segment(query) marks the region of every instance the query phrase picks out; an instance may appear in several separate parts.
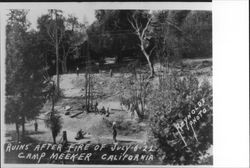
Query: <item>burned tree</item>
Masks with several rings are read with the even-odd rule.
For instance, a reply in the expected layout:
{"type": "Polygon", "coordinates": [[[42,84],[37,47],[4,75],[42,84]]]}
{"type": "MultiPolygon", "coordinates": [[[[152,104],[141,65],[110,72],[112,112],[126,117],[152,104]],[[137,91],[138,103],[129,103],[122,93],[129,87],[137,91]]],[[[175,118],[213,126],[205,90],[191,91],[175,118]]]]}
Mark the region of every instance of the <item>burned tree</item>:
{"type": "Polygon", "coordinates": [[[63,18],[61,14],[59,14],[63,12],[61,10],[57,10],[51,9],[53,10],[49,10],[50,14],[50,16],[52,19],[47,26],[47,32],[49,36],[51,41],[50,44],[55,48],[56,60],[56,67],[57,85],[57,95],[59,92],[60,87],[59,65],[59,46],[62,41],[64,34],[63,18]]]}
{"type": "Polygon", "coordinates": [[[152,38],[149,33],[149,27],[153,17],[146,13],[146,17],[139,17],[139,15],[135,13],[136,14],[133,14],[131,18],[128,18],[128,20],[135,32],[139,39],[140,43],[141,44],[138,44],[143,54],[146,58],[150,69],[150,78],[155,76],[153,75],[155,74],[153,65],[152,61],[151,56],[155,48],[154,46],[152,47],[150,47],[150,42],[152,41],[151,38],[152,38]],[[151,49],[147,49],[149,46],[150,48],[151,49]]]}
{"type": "Polygon", "coordinates": [[[85,51],[86,56],[85,63],[85,110],[88,112],[90,112],[92,106],[93,108],[93,80],[92,82],[93,78],[93,75],[91,74],[92,72],[92,65],[91,65],[92,63],[90,55],[89,46],[89,45],[87,42],[86,49],[86,53],[85,51]]]}

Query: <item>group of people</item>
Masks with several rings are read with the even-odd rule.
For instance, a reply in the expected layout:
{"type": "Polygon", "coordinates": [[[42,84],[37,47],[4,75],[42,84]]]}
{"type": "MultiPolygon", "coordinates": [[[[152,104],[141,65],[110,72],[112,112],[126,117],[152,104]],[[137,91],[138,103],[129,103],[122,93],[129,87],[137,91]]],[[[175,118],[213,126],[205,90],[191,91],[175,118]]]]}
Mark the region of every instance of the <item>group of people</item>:
{"type": "Polygon", "coordinates": [[[98,107],[98,103],[97,100],[94,106],[94,111],[97,113],[99,113],[103,115],[106,115],[106,117],[109,117],[110,113],[109,111],[109,107],[108,106],[107,111],[103,105],[100,111],[99,111],[98,107]]]}
{"type": "Polygon", "coordinates": [[[76,140],[83,139],[85,134],[87,133],[85,132],[81,129],[77,132],[77,134],[75,138],[76,140]]]}
{"type": "MultiPolygon", "coordinates": [[[[106,109],[105,108],[103,105],[102,107],[99,111],[98,106],[98,102],[97,102],[93,105],[89,106],[88,110],[89,108],[89,111],[94,111],[95,113],[105,115],[107,117],[109,117],[110,114],[109,107],[106,109]]],[[[81,107],[84,109],[86,109],[86,106],[84,105],[81,107]]]]}
{"type": "Polygon", "coordinates": [[[107,111],[104,106],[103,106],[101,110],[100,109],[100,114],[105,115],[106,117],[110,117],[108,116],[110,115],[109,108],[107,108],[107,111]]]}

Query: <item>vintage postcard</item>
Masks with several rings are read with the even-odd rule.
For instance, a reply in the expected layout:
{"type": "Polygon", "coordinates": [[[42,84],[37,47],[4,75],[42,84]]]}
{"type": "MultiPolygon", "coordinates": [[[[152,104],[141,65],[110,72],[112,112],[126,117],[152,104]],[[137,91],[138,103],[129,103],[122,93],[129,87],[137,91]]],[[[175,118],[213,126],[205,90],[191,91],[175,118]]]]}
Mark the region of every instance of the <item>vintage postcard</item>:
{"type": "Polygon", "coordinates": [[[86,3],[49,3],[33,4],[26,3],[19,5],[11,4],[1,8],[1,36],[2,54],[1,59],[2,88],[2,148],[3,164],[8,166],[29,164],[38,165],[56,165],[60,164],[73,165],[168,165],[172,166],[189,165],[213,165],[213,93],[212,14],[211,3],[132,3],[128,2],[118,3],[84,2],[86,3]]]}

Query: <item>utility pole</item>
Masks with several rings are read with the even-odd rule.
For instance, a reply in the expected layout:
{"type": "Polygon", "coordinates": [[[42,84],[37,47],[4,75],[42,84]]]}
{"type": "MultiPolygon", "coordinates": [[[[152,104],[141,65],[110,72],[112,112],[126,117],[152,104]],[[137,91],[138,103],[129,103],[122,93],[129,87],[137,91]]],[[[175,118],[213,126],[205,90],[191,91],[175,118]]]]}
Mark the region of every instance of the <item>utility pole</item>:
{"type": "Polygon", "coordinates": [[[63,35],[63,30],[62,30],[58,32],[58,30],[60,27],[58,25],[58,16],[61,14],[58,14],[62,11],[54,9],[50,9],[49,12],[50,18],[51,16],[51,21],[47,26],[47,32],[49,36],[51,41],[52,41],[52,44],[55,49],[56,59],[56,78],[57,76],[56,85],[56,91],[58,95],[60,88],[59,64],[59,45],[62,39],[63,35]],[[60,33],[60,36],[57,34],[60,33]]]}
{"type": "Polygon", "coordinates": [[[91,69],[90,59],[89,46],[89,42],[87,42],[87,48],[86,46],[87,50],[86,65],[85,79],[86,83],[85,81],[85,102],[86,110],[88,113],[90,105],[91,89],[91,73],[90,75],[91,69]]]}
{"type": "Polygon", "coordinates": [[[58,38],[58,34],[57,19],[57,14],[55,10],[55,27],[56,41],[55,50],[56,48],[56,67],[57,81],[57,94],[59,94],[60,84],[59,79],[60,81],[59,76],[59,53],[58,49],[59,50],[58,38]]]}
{"type": "Polygon", "coordinates": [[[88,47],[88,106],[90,107],[92,105],[91,100],[92,102],[91,98],[92,100],[91,95],[91,86],[92,82],[91,81],[92,79],[91,74],[92,70],[91,65],[91,60],[89,50],[89,44],[88,47]]]}
{"type": "Polygon", "coordinates": [[[85,70],[85,104],[86,110],[88,113],[90,109],[91,108],[89,107],[93,105],[93,93],[92,93],[93,91],[92,86],[93,88],[92,84],[93,85],[91,74],[92,70],[91,65],[92,67],[91,63],[90,52],[89,40],[89,36],[88,39],[86,46],[86,54],[85,67],[86,65],[85,70]]]}
{"type": "Polygon", "coordinates": [[[91,102],[91,97],[90,95],[91,91],[90,93],[91,87],[91,78],[90,73],[89,71],[88,78],[88,106],[90,106],[91,102]]]}
{"type": "Polygon", "coordinates": [[[85,108],[87,112],[88,110],[88,53],[89,55],[88,48],[88,42],[87,40],[87,45],[86,49],[87,55],[85,62],[85,108]]]}
{"type": "Polygon", "coordinates": [[[94,97],[93,92],[94,88],[93,84],[94,84],[93,80],[94,76],[92,76],[91,79],[91,84],[90,82],[91,86],[91,106],[93,107],[94,106],[94,102],[93,101],[94,97]]]}

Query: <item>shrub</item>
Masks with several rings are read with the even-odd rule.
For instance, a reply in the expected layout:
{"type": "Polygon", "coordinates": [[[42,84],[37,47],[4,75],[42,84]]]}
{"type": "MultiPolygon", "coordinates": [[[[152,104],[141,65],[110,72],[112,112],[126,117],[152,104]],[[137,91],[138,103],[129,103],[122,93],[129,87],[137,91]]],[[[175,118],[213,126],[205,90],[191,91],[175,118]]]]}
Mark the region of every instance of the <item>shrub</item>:
{"type": "Polygon", "coordinates": [[[163,81],[161,80],[159,89],[154,92],[151,97],[149,106],[150,114],[150,124],[152,136],[149,140],[149,142],[155,145],[157,149],[156,153],[162,160],[166,164],[185,164],[201,164],[201,156],[205,155],[207,150],[212,144],[212,129],[213,125],[212,120],[212,90],[210,84],[207,82],[203,82],[199,87],[199,82],[194,76],[190,75],[186,77],[177,77],[175,74],[166,76],[163,81]],[[198,113],[204,109],[205,109],[205,113],[202,112],[202,118],[198,113]],[[196,122],[194,122],[193,118],[196,118],[196,122]],[[181,138],[180,133],[184,139],[181,138]],[[196,117],[199,116],[199,119],[196,117]],[[178,127],[179,133],[177,130],[178,127]]]}
{"type": "Polygon", "coordinates": [[[57,113],[59,112],[55,110],[53,111],[52,111],[46,115],[45,125],[50,129],[52,134],[53,142],[56,143],[56,138],[57,136],[60,132],[62,128],[62,121],[61,116],[57,113]]]}
{"type": "Polygon", "coordinates": [[[153,86],[152,85],[148,79],[148,75],[143,73],[136,73],[128,77],[123,77],[123,79],[120,83],[121,90],[123,90],[123,92],[120,96],[120,100],[121,104],[125,106],[131,113],[132,111],[132,115],[136,114],[138,117],[139,121],[143,121],[142,120],[147,118],[149,116],[146,112],[146,105],[148,101],[149,96],[152,91],[153,86]]]}

